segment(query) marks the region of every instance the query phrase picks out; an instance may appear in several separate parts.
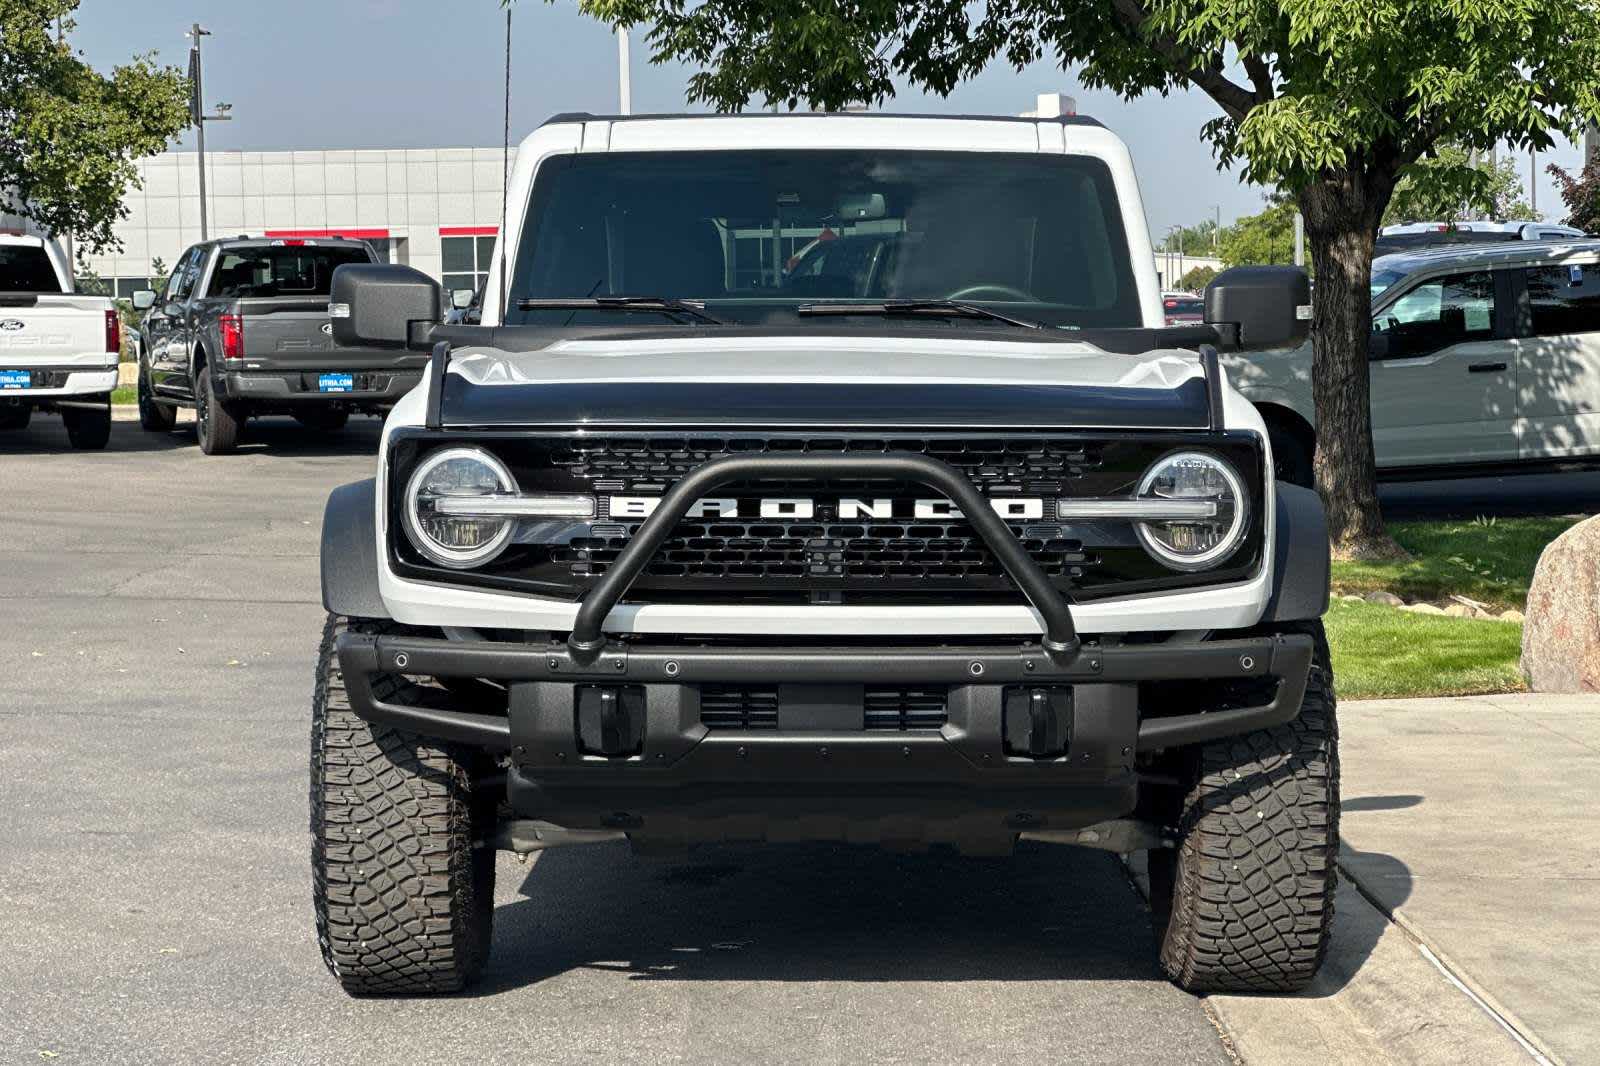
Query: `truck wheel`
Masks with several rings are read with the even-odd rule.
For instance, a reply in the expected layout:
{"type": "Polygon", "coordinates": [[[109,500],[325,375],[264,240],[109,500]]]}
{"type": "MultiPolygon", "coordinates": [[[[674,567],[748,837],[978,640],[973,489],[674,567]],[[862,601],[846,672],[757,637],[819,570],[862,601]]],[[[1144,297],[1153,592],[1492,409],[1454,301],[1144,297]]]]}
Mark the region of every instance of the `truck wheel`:
{"type": "Polygon", "coordinates": [[[1328,648],[1321,621],[1296,626],[1293,631],[1313,634],[1316,644],[1311,673],[1298,717],[1286,724],[1206,744],[1193,751],[1188,793],[1182,799],[1175,850],[1150,851],[1151,902],[1160,941],[1160,964],[1169,978],[1191,993],[1296,992],[1310,984],[1324,959],[1334,910],[1339,804],[1336,712],[1328,648]]]}
{"type": "Polygon", "coordinates": [[[33,409],[31,405],[24,404],[0,405],[0,431],[23,430],[27,428],[31,420],[33,409]]]}
{"type": "Polygon", "coordinates": [[[142,429],[152,432],[169,432],[174,429],[176,422],[176,410],[173,406],[156,403],[153,398],[148,372],[141,359],[137,380],[137,395],[140,425],[142,429]]]}
{"type": "Polygon", "coordinates": [[[235,413],[215,396],[213,378],[207,367],[197,367],[198,385],[195,391],[196,401],[196,431],[201,450],[208,455],[228,454],[236,450],[240,428],[240,421],[235,413]]]}
{"type": "Polygon", "coordinates": [[[109,439],[112,421],[112,412],[109,404],[103,408],[88,409],[78,408],[65,408],[62,412],[64,424],[72,447],[82,450],[99,450],[105,447],[109,439]]]}
{"type": "Polygon", "coordinates": [[[349,410],[340,408],[317,409],[294,412],[293,416],[301,425],[314,430],[331,432],[343,429],[349,420],[349,410]]]}
{"type": "MultiPolygon", "coordinates": [[[[435,994],[461,991],[475,979],[487,958],[492,932],[495,849],[474,846],[474,821],[487,822],[483,797],[474,797],[468,757],[415,735],[367,723],[350,710],[333,642],[346,629],[379,633],[390,625],[330,616],[324,630],[313,701],[310,772],[313,892],[319,945],[327,967],[349,994],[435,994]]],[[[375,679],[386,699],[402,701],[409,682],[397,677],[375,679]]]]}

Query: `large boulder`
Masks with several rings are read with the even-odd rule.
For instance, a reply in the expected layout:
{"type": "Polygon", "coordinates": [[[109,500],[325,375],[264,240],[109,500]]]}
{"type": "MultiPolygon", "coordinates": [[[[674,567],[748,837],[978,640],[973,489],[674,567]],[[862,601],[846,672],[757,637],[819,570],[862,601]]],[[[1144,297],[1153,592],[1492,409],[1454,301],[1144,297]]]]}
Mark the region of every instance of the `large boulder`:
{"type": "Polygon", "coordinates": [[[1537,564],[1526,606],[1521,665],[1529,686],[1537,692],[1600,693],[1600,515],[1574,525],[1545,548],[1537,564]]]}

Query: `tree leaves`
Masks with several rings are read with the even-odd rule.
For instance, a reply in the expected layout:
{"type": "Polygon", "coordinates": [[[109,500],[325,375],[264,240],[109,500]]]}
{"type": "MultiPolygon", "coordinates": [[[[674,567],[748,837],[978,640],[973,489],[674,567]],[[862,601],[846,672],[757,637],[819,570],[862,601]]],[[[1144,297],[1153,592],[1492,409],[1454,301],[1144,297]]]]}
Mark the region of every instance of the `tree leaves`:
{"type": "Polygon", "coordinates": [[[78,0],[0,0],[0,211],[31,218],[48,231],[72,233],[78,246],[93,253],[115,244],[113,225],[127,213],[121,202],[128,188],[137,185],[136,159],[158,153],[189,123],[187,82],[176,68],[158,66],[151,56],[137,56],[107,76],[92,69],[57,38],[57,31],[69,35],[78,0]]]}

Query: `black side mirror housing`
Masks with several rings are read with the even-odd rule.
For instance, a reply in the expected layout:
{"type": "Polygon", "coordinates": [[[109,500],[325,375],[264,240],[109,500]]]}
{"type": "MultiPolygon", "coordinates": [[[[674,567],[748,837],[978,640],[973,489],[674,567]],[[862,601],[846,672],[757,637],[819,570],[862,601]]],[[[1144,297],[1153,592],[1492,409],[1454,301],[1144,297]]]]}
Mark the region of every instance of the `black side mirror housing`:
{"type": "Polygon", "coordinates": [[[1257,351],[1295,347],[1304,342],[1309,332],[1311,314],[1309,278],[1303,269],[1286,266],[1243,266],[1228,269],[1217,275],[1204,291],[1204,321],[1216,327],[1226,346],[1238,351],[1257,351]]]}
{"type": "Polygon", "coordinates": [[[428,350],[430,329],[443,318],[442,287],[426,274],[406,266],[386,264],[345,264],[334,269],[328,308],[334,337],[339,346],[428,350]]]}

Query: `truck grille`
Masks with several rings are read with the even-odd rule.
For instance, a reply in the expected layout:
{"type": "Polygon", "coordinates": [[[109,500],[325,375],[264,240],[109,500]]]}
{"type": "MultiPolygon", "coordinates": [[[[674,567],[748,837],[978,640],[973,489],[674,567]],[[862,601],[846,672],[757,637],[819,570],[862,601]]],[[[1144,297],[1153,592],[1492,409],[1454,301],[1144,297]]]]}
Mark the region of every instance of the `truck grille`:
{"type": "MultiPolygon", "coordinates": [[[[947,688],[941,687],[867,686],[864,692],[863,728],[868,731],[896,731],[938,729],[947,722],[947,688]]],[[[700,689],[700,721],[710,730],[775,730],[779,728],[779,691],[777,686],[703,685],[700,689]]]]}

